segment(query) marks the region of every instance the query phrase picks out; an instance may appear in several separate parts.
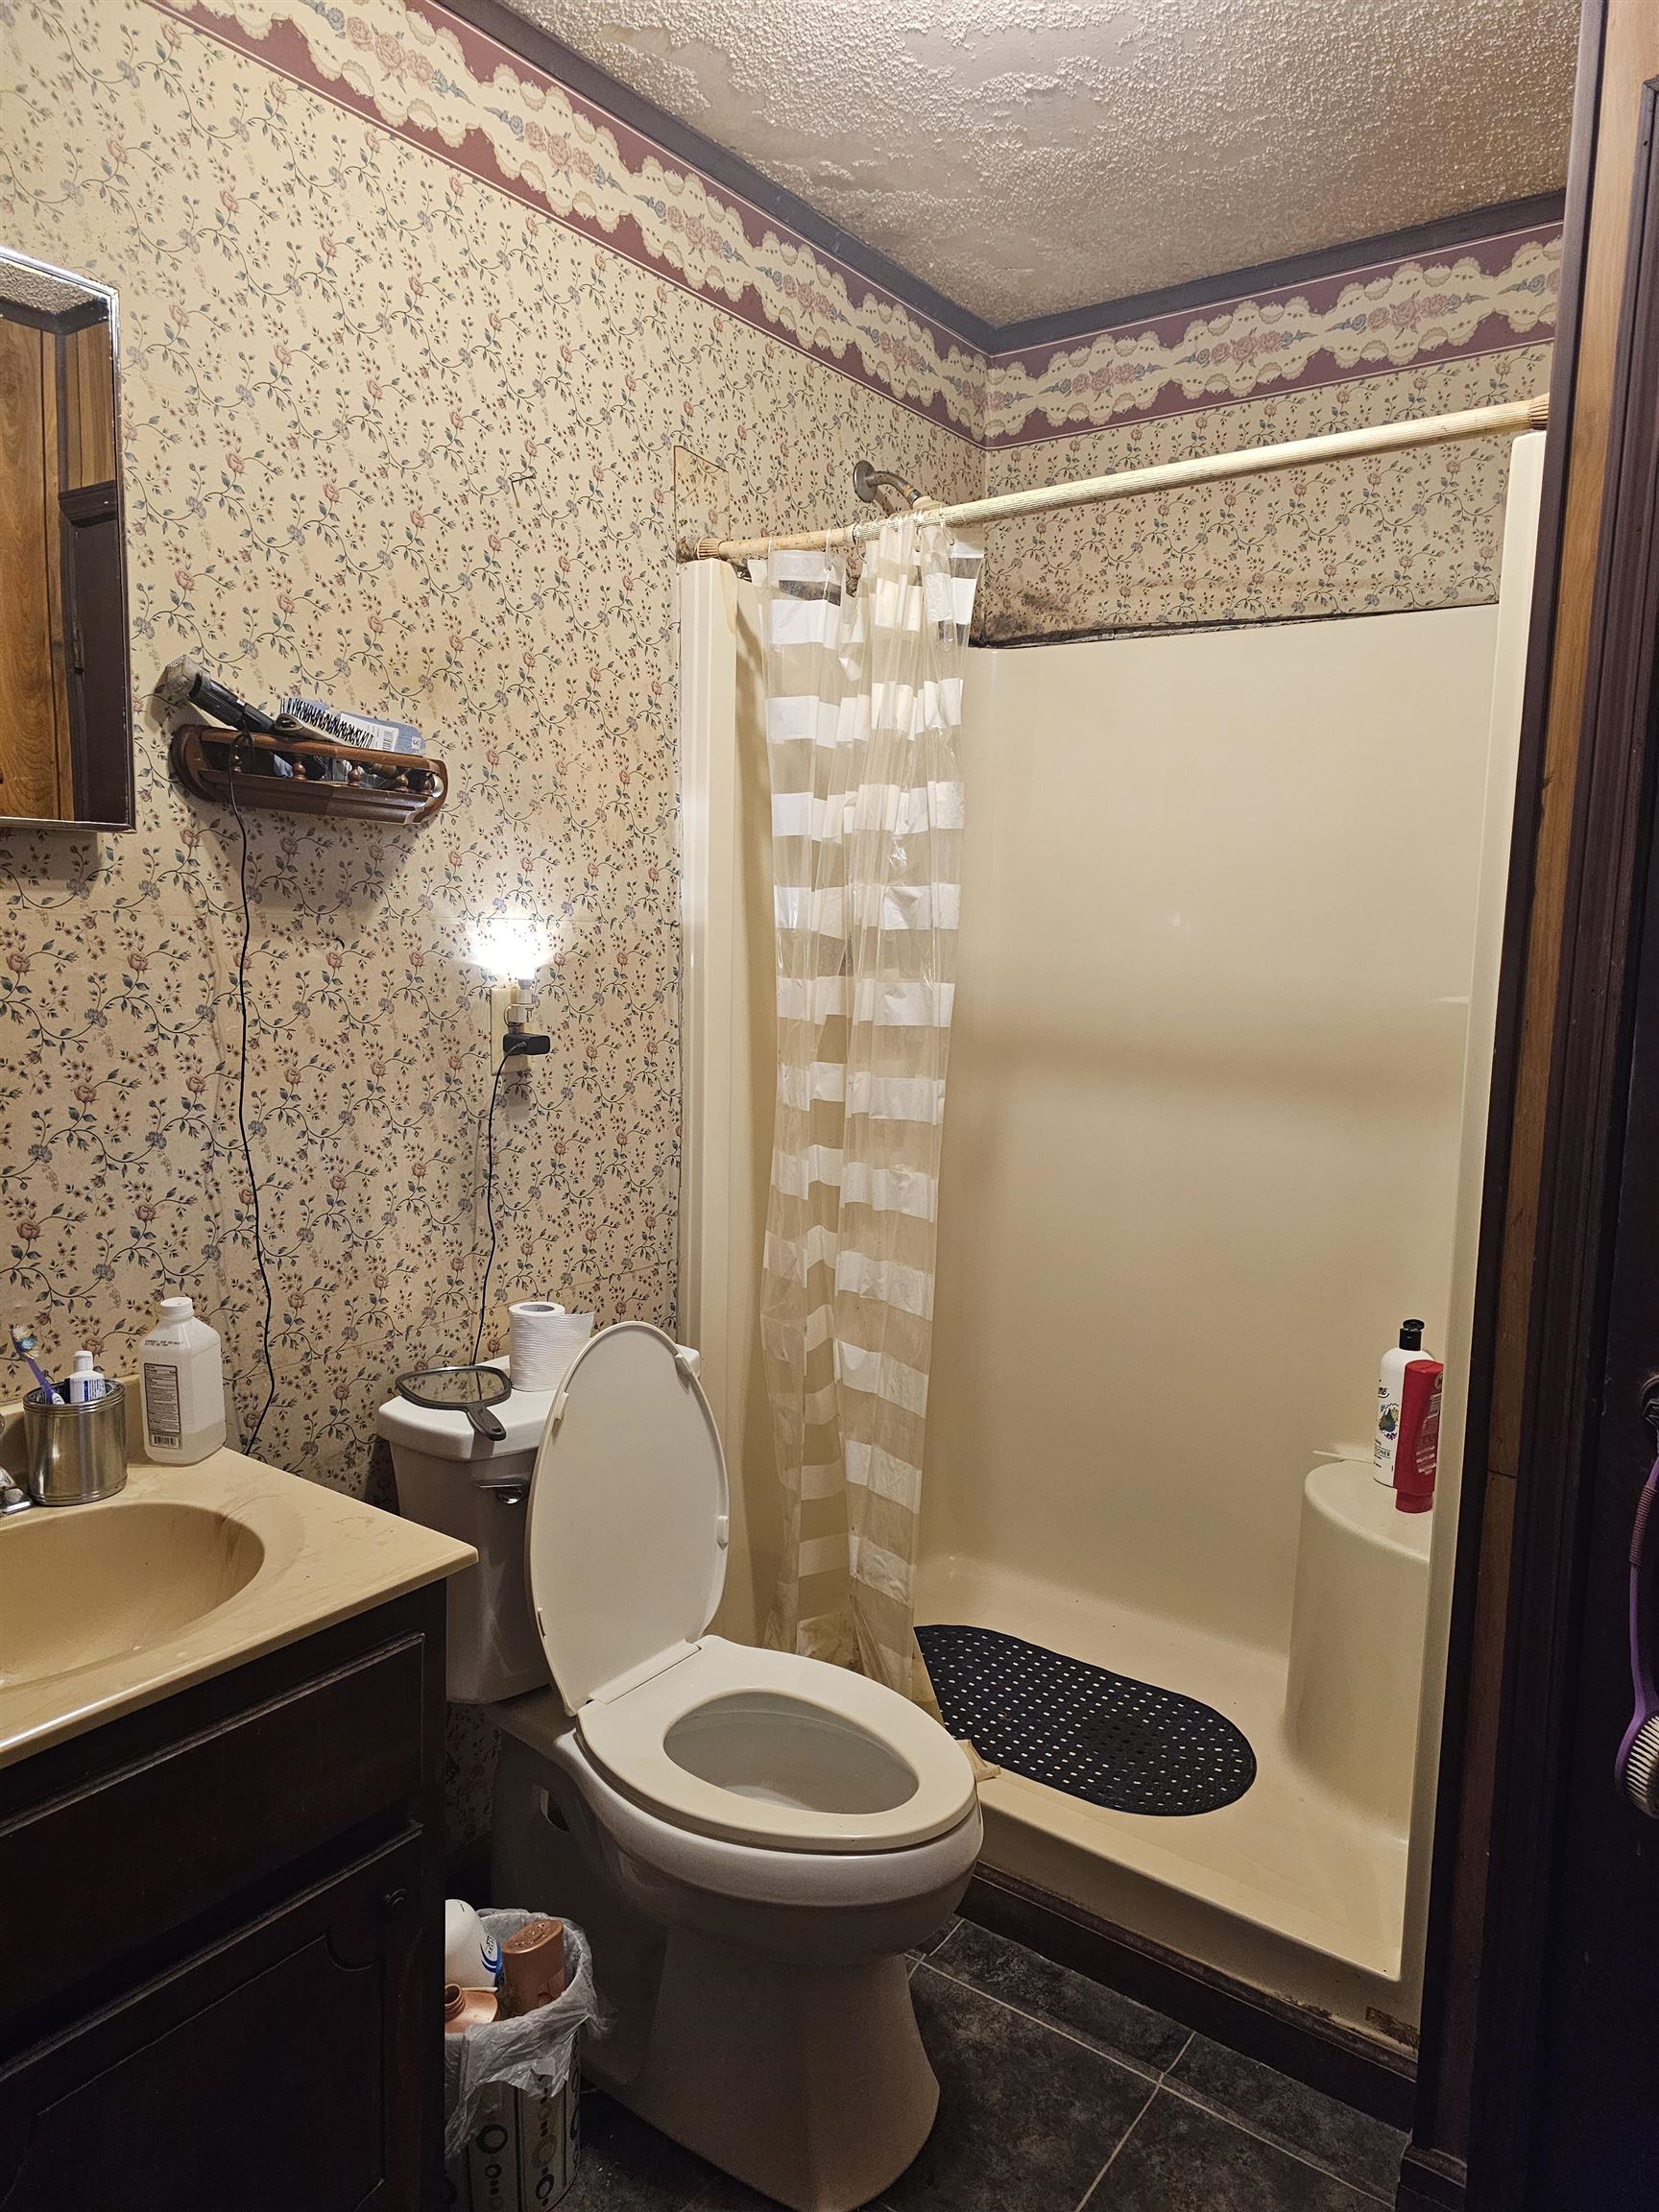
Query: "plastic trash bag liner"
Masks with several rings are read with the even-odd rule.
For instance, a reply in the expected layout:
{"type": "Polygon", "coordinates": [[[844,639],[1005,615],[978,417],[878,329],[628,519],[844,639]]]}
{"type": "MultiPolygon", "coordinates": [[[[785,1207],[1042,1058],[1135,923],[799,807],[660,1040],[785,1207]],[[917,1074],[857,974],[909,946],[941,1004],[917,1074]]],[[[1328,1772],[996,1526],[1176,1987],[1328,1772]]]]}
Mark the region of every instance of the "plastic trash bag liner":
{"type": "MultiPolygon", "coordinates": [[[[489,2090],[497,2083],[529,2092],[562,2088],[570,2076],[578,2032],[587,2025],[603,2025],[605,2015],[595,1989],[589,1943],[579,1929],[565,1921],[564,1936],[565,1990],[558,2000],[523,2015],[472,2026],[461,2034],[445,2034],[444,2041],[446,2126],[444,2151],[447,2161],[460,2155],[478,2124],[489,2090]]],[[[541,1914],[520,1909],[480,1912],[485,1933],[498,1944],[541,1914]]]]}

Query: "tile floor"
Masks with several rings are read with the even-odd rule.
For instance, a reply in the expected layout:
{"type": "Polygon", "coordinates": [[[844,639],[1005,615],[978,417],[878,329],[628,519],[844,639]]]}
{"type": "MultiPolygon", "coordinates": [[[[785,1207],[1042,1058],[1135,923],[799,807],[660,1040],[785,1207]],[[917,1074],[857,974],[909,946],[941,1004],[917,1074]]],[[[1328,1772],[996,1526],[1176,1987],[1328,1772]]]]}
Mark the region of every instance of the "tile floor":
{"type": "MultiPolygon", "coordinates": [[[[879,2200],[879,2212],[1362,2212],[1393,2203],[1403,2135],[985,1930],[957,1921],[912,1971],[920,2029],[942,2086],[938,2121],[920,2156],[879,2200]]],[[[771,2200],[720,2175],[595,2090],[585,2100],[583,2168],[562,2212],[768,2212],[771,2200]]]]}

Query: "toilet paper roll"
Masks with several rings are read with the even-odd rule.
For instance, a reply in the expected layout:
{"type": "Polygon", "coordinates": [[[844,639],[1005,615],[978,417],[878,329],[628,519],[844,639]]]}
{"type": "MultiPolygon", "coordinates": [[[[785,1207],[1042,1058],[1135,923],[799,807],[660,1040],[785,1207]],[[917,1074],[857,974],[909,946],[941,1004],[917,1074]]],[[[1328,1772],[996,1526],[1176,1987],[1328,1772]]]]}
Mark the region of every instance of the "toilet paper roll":
{"type": "Polygon", "coordinates": [[[510,1372],[515,1388],[527,1391],[555,1390],[592,1329],[593,1314],[569,1314],[562,1305],[550,1301],[529,1300],[510,1305],[510,1372]]]}

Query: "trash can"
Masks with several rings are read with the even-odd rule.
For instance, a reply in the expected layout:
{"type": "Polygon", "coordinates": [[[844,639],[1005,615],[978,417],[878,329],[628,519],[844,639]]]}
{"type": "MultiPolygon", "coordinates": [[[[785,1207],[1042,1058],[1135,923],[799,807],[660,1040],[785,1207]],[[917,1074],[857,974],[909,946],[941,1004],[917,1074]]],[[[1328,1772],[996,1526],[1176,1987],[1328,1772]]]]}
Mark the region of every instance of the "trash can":
{"type": "MultiPolygon", "coordinates": [[[[602,2017],[593,1984],[589,1946],[580,1930],[565,1922],[564,1931],[565,1992],[556,2001],[520,2015],[480,2024],[445,2037],[445,2121],[444,2202],[461,2212],[546,2212],[569,2192],[578,2169],[580,2072],[576,2044],[580,2030],[602,2017]]],[[[522,1910],[481,1913],[485,1933],[498,1945],[538,1915],[522,1910]]]]}

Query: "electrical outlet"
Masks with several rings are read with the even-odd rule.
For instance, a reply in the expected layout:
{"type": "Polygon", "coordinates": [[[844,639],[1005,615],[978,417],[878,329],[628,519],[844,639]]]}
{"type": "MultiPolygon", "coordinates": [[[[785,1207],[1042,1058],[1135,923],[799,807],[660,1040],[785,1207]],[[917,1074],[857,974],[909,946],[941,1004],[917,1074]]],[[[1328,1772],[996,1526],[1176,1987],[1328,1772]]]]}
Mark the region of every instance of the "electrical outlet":
{"type": "Polygon", "coordinates": [[[521,1012],[521,988],[517,981],[492,984],[489,996],[489,1016],[490,1025],[489,1047],[490,1064],[493,1070],[502,1057],[502,1042],[509,1021],[521,1012]]]}

